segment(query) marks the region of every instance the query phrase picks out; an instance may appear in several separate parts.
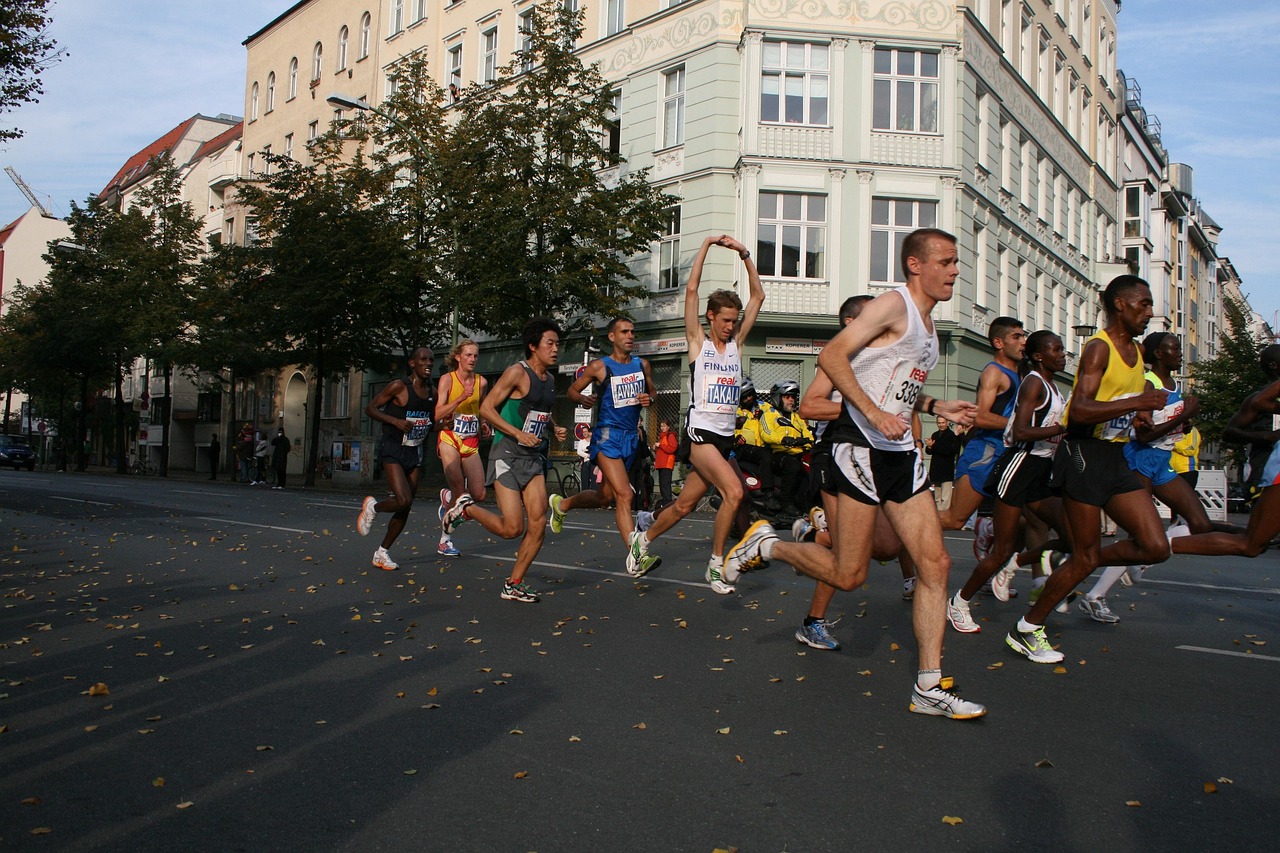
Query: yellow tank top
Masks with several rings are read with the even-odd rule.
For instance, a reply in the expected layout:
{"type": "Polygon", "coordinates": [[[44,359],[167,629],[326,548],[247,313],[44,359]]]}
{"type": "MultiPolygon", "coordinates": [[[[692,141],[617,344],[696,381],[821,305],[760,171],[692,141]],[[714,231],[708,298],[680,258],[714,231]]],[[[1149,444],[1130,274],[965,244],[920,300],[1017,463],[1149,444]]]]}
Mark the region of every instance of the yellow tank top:
{"type": "MultiPolygon", "coordinates": [[[[480,395],[480,378],[478,374],[473,384],[473,390],[471,396],[457,407],[454,414],[478,415],[480,395]]],[[[462,396],[463,383],[456,371],[450,373],[451,380],[450,388],[446,402],[451,402],[462,396]]]]}
{"type": "MultiPolygon", "coordinates": [[[[1096,398],[1099,402],[1108,402],[1138,395],[1144,392],[1146,380],[1145,369],[1140,352],[1137,353],[1136,364],[1131,366],[1126,363],[1105,330],[1100,330],[1088,340],[1100,339],[1105,342],[1109,350],[1108,362],[1097,391],[1096,398]]],[[[1131,412],[1098,424],[1086,424],[1073,428],[1070,422],[1070,402],[1064,420],[1068,427],[1068,436],[1074,438],[1092,438],[1124,444],[1129,441],[1135,412],[1131,412]]],[[[1077,372],[1076,383],[1080,379],[1077,372]]],[[[1075,388],[1073,383],[1073,397],[1075,388]]]]}

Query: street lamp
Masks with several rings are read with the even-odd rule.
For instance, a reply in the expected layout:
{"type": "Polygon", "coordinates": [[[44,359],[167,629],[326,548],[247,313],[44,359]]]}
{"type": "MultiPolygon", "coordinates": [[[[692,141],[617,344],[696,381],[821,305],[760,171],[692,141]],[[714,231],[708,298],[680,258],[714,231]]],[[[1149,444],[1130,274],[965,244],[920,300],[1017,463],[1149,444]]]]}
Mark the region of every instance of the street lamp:
{"type": "MultiPolygon", "coordinates": [[[[422,142],[413,131],[393,114],[373,106],[364,99],[356,98],[337,92],[333,92],[325,99],[328,104],[338,109],[349,109],[372,112],[401,130],[412,143],[419,159],[427,159],[422,142]]],[[[439,198],[444,205],[450,222],[455,230],[452,243],[455,250],[457,246],[456,221],[452,214],[452,204],[447,194],[442,193],[439,198]]],[[[459,336],[459,319],[456,304],[451,313],[451,346],[456,346],[459,336]]],[[[420,175],[420,169],[414,169],[420,175]]]]}

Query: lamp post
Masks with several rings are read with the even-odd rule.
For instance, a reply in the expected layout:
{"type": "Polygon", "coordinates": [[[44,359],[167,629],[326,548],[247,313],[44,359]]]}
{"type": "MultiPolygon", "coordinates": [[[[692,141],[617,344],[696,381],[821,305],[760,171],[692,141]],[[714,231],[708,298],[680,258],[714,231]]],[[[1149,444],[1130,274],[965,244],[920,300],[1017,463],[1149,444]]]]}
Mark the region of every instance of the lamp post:
{"type": "MultiPolygon", "coordinates": [[[[420,162],[432,159],[428,157],[422,142],[414,131],[393,114],[374,106],[362,98],[355,98],[334,91],[326,99],[328,104],[336,108],[371,112],[379,116],[400,130],[410,142],[415,152],[415,159],[420,162]]],[[[452,235],[451,245],[456,252],[457,243],[456,220],[452,213],[452,203],[447,193],[441,193],[439,197],[446,211],[446,215],[450,223],[452,235]]],[[[456,345],[459,337],[459,319],[456,304],[451,313],[451,346],[456,345]]],[[[415,173],[421,176],[421,168],[415,168],[415,173]]]]}

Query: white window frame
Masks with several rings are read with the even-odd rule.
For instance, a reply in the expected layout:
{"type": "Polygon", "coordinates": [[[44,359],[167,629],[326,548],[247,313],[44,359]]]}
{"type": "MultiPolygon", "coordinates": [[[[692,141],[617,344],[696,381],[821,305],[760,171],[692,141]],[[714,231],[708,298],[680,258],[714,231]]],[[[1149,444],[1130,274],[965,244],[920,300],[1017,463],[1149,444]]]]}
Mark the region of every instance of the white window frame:
{"type": "Polygon", "coordinates": [[[664,232],[659,241],[659,248],[657,253],[658,267],[656,282],[658,292],[672,292],[682,287],[681,276],[680,239],[681,235],[681,206],[677,204],[667,210],[664,225],[664,232]]]}
{"type": "Polygon", "coordinates": [[[319,134],[319,120],[313,120],[308,125],[308,137],[307,142],[308,146],[312,145],[317,141],[319,134]]]}
{"type": "Polygon", "coordinates": [[[389,15],[388,19],[389,25],[388,34],[388,38],[392,37],[403,31],[404,25],[405,0],[389,0],[389,15]]]}
{"type": "MultiPolygon", "coordinates": [[[[533,9],[529,8],[520,12],[517,17],[516,38],[516,51],[528,51],[532,49],[532,23],[533,9]]],[[[532,67],[532,62],[527,59],[521,61],[520,66],[521,71],[529,71],[532,67]]]]}
{"type": "Polygon", "coordinates": [[[365,12],[361,18],[360,31],[360,53],[358,59],[364,59],[369,57],[371,37],[371,27],[372,21],[370,12],[365,12]]]}
{"type": "Polygon", "coordinates": [[[259,84],[255,81],[251,87],[249,113],[249,118],[250,122],[257,120],[259,111],[259,84]]]}
{"type": "Polygon", "coordinates": [[[414,14],[413,23],[418,23],[426,19],[427,15],[427,9],[428,5],[427,0],[415,0],[414,9],[414,14]]]}
{"type": "Polygon", "coordinates": [[[611,36],[625,29],[625,0],[605,0],[604,19],[604,33],[605,37],[611,36]]]}
{"type": "Polygon", "coordinates": [[[323,48],[322,43],[318,41],[313,48],[312,67],[312,75],[311,80],[316,81],[321,78],[323,71],[323,48]]]}
{"type": "Polygon", "coordinates": [[[660,148],[670,148],[684,145],[686,67],[682,65],[662,72],[662,100],[660,128],[661,136],[659,140],[660,148]]]}
{"type": "Polygon", "coordinates": [[[872,128],[876,131],[939,136],[941,131],[939,103],[941,80],[940,54],[934,51],[879,47],[874,52],[873,68],[881,69],[873,71],[872,116],[872,128]],[[909,128],[901,112],[903,95],[910,91],[912,105],[909,128]],[[878,119],[879,106],[886,97],[887,121],[878,119]],[[910,71],[902,71],[902,59],[907,56],[913,57],[910,71]],[[930,57],[934,73],[931,77],[924,69],[925,57],[930,57]],[[932,116],[925,108],[928,93],[932,96],[932,116]],[[888,72],[881,68],[881,58],[888,59],[888,72]]]}
{"type": "Polygon", "coordinates": [[[761,190],[757,199],[758,226],[757,230],[756,261],[761,276],[796,281],[825,281],[827,276],[827,242],[830,199],[826,194],[761,190]],[[794,257],[788,258],[786,249],[789,245],[795,247],[794,257]]]}
{"type": "Polygon", "coordinates": [[[460,41],[446,47],[447,58],[447,72],[448,86],[456,86],[459,95],[463,85],[463,68],[464,54],[463,43],[460,41]]]}
{"type": "Polygon", "coordinates": [[[350,375],[345,373],[339,377],[328,380],[325,384],[325,398],[323,419],[337,419],[349,417],[350,399],[350,375]]]}
{"type": "Polygon", "coordinates": [[[276,76],[274,71],[268,73],[266,88],[265,114],[271,113],[275,107],[275,98],[276,76]]]}
{"type": "Polygon", "coordinates": [[[291,132],[285,135],[284,139],[283,156],[293,159],[294,133],[291,132]]]}
{"type": "Polygon", "coordinates": [[[921,227],[937,227],[940,203],[934,199],[877,196],[872,198],[872,206],[870,215],[871,249],[868,281],[875,286],[894,287],[907,282],[900,260],[902,245],[907,235],[921,227]]]}
{"type": "Polygon", "coordinates": [[[831,127],[831,52],[829,43],[800,41],[768,40],[761,44],[761,83],[760,122],[769,124],[831,127]],[[800,115],[793,118],[788,108],[791,98],[799,97],[800,115]],[[766,110],[767,98],[777,98],[773,110],[766,110]],[[766,117],[766,113],[771,113],[776,117],[766,117]]]}
{"type": "Polygon", "coordinates": [[[622,89],[614,86],[610,94],[610,103],[602,136],[602,145],[613,154],[620,154],[621,134],[622,96],[622,89]]]}
{"type": "Polygon", "coordinates": [[[298,75],[299,65],[297,57],[293,57],[290,62],[289,69],[288,92],[288,100],[292,100],[297,97],[298,91],[298,75]]]}
{"type": "Polygon", "coordinates": [[[490,83],[495,81],[497,77],[499,34],[499,25],[495,22],[492,26],[481,33],[481,40],[482,50],[480,76],[481,82],[490,83]]]}
{"type": "Polygon", "coordinates": [[[349,31],[348,27],[344,25],[340,30],[338,36],[338,44],[337,71],[346,70],[348,63],[349,37],[349,31]]]}

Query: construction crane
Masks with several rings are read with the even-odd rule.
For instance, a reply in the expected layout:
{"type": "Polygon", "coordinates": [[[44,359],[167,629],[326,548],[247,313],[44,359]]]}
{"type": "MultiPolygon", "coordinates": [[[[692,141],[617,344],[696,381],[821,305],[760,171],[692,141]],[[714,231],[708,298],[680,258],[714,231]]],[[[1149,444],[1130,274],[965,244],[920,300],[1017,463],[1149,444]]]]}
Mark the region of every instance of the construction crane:
{"type": "Polygon", "coordinates": [[[16,186],[29,201],[33,207],[39,210],[42,216],[49,218],[57,218],[36,195],[12,166],[6,166],[4,170],[16,186]]]}

